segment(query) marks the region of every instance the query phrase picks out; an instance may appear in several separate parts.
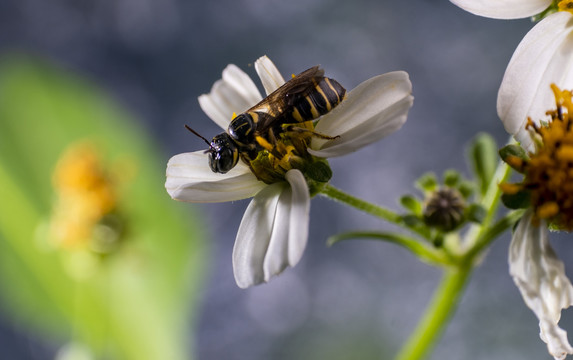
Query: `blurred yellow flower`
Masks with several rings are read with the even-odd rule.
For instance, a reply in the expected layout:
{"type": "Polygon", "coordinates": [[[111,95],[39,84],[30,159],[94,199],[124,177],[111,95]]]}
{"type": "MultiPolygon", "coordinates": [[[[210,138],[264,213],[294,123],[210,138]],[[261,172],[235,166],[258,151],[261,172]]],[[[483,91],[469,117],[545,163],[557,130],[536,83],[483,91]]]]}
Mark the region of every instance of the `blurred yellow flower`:
{"type": "Polygon", "coordinates": [[[106,231],[104,236],[99,236],[102,232],[97,229],[101,226],[110,227],[109,220],[117,211],[118,200],[116,183],[103,163],[94,144],[87,142],[80,142],[72,145],[67,149],[58,162],[53,175],[53,187],[56,195],[50,225],[51,240],[58,247],[68,249],[87,249],[99,252],[107,252],[112,244],[117,241],[121,226],[117,226],[117,221],[112,222],[116,231],[106,231]]]}

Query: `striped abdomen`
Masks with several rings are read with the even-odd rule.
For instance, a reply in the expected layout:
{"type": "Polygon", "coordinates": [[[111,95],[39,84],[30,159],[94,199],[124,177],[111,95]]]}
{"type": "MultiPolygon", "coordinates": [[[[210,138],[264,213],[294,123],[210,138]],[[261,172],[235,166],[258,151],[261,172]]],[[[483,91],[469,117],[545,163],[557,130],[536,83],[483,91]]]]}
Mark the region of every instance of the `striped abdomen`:
{"type": "Polygon", "coordinates": [[[295,101],[292,105],[294,108],[291,115],[296,121],[301,122],[313,120],[329,112],[343,100],[346,92],[345,88],[340,85],[336,80],[324,77],[310,92],[309,94],[295,101]]]}

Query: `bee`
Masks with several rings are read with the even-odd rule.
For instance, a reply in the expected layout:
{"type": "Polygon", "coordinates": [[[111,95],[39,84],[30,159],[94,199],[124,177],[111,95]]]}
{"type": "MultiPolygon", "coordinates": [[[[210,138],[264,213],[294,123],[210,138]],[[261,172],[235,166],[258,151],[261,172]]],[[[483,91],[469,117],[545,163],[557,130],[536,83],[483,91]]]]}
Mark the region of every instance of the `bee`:
{"type": "Polygon", "coordinates": [[[233,118],[226,132],[216,135],[210,142],[185,124],[185,127],[208,144],[209,164],[212,172],[225,174],[234,167],[241,157],[247,164],[255,159],[259,152],[274,145],[281,134],[287,131],[300,131],[301,128],[295,129],[295,125],[314,120],[330,111],[344,99],[346,91],[336,80],[324,76],[324,71],[319,66],[315,66],[295,76],[254,106],[246,111],[233,118]]]}

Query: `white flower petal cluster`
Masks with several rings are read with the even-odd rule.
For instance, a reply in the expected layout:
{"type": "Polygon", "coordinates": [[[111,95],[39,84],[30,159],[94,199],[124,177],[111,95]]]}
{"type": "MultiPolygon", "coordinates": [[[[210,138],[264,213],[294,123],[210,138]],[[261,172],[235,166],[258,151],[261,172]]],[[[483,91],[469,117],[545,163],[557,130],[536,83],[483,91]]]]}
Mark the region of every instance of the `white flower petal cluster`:
{"type": "MultiPolygon", "coordinates": [[[[552,107],[554,100],[550,90],[550,84],[554,83],[561,88],[573,88],[573,68],[571,60],[573,56],[573,13],[566,11],[559,11],[547,16],[533,27],[522,40],[515,51],[508,65],[498,93],[497,112],[507,131],[513,135],[527,150],[533,150],[532,141],[524,127],[528,117],[538,122],[544,119],[550,120],[545,114],[546,110],[552,107]]],[[[512,19],[528,17],[541,13],[552,4],[552,0],[450,0],[455,4],[463,9],[478,15],[500,19],[512,19]]]]}
{"type": "Polygon", "coordinates": [[[541,339],[547,343],[549,353],[556,359],[564,359],[569,354],[573,354],[573,347],[569,344],[566,331],[560,328],[558,324],[561,314],[561,310],[573,306],[573,286],[565,274],[564,265],[557,257],[549,243],[547,226],[543,222],[537,226],[532,223],[533,212],[530,208],[521,219],[512,237],[509,252],[510,273],[519,289],[526,304],[535,314],[539,318],[540,334],[541,339]]]}
{"type": "MultiPolygon", "coordinates": [[[[253,197],[244,215],[239,228],[233,252],[233,267],[236,281],[239,287],[244,288],[268,281],[289,266],[293,266],[300,260],[308,238],[310,199],[309,190],[304,175],[299,170],[291,169],[286,173],[285,181],[268,185],[258,180],[247,165],[241,162],[226,174],[213,173],[208,164],[208,156],[202,151],[175,155],[168,161],[166,188],[171,197],[177,200],[193,202],[224,202],[253,197]]],[[[324,140],[313,140],[308,151],[318,157],[340,156],[372,143],[399,129],[406,120],[408,110],[412,105],[411,84],[407,73],[399,71],[375,77],[363,83],[347,94],[347,98],[332,111],[320,118],[315,131],[336,139],[324,140]]],[[[260,101],[262,97],[253,81],[244,72],[234,65],[229,65],[224,69],[222,78],[213,85],[210,93],[199,96],[200,106],[211,119],[226,131],[233,115],[244,112],[260,101]]],[[[275,65],[265,56],[255,61],[255,68],[268,95],[286,82],[275,65]]]]}
{"type": "Polygon", "coordinates": [[[555,100],[553,94],[550,90],[550,84],[554,83],[561,88],[573,88],[573,28],[573,14],[566,12],[557,12],[540,21],[535,27],[528,32],[515,51],[508,65],[499,90],[497,108],[498,114],[508,132],[514,136],[526,149],[533,150],[532,140],[525,127],[528,116],[539,124],[540,119],[550,120],[545,112],[554,106],[555,100]]]}

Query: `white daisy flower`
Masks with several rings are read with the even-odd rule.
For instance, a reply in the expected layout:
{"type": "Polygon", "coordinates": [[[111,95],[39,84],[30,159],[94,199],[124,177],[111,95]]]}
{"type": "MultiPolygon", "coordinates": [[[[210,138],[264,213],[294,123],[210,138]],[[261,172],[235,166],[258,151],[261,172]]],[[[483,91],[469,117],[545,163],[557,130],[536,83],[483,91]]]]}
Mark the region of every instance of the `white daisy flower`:
{"type": "MultiPolygon", "coordinates": [[[[235,279],[239,287],[244,288],[268,281],[287,267],[296,265],[300,259],[307,242],[311,193],[316,194],[316,183],[309,179],[309,175],[297,168],[287,168],[280,180],[265,182],[258,180],[251,170],[252,166],[241,161],[225,174],[215,173],[210,169],[208,155],[203,151],[175,155],[168,161],[166,188],[171,197],[177,200],[193,202],[223,202],[253,197],[240,224],[233,252],[233,266],[235,279]]],[[[398,71],[371,78],[349,92],[341,103],[319,119],[315,132],[327,136],[323,139],[313,135],[304,150],[306,156],[324,164],[323,158],[343,155],[381,139],[400,128],[406,120],[408,111],[412,105],[411,86],[407,73],[398,71]]],[[[235,65],[229,65],[224,69],[222,78],[213,85],[210,93],[198,97],[201,108],[213,121],[226,131],[233,115],[242,113],[258,103],[262,97],[253,81],[235,65]]],[[[274,64],[265,56],[255,61],[255,68],[268,95],[286,82],[274,64]]]]}
{"type": "Polygon", "coordinates": [[[515,169],[524,174],[523,180],[518,183],[504,183],[500,185],[507,198],[515,198],[528,199],[526,207],[528,208],[514,232],[509,251],[509,261],[510,273],[520,291],[527,306],[531,308],[539,320],[540,334],[543,341],[547,343],[549,353],[556,359],[563,359],[569,354],[573,354],[573,347],[569,344],[566,332],[558,326],[561,310],[573,306],[573,287],[565,273],[564,266],[551,247],[548,240],[549,234],[548,225],[551,224],[552,228],[567,231],[573,231],[573,174],[570,170],[570,165],[573,158],[573,107],[571,91],[561,91],[557,86],[552,85],[554,100],[557,105],[557,110],[548,111],[552,120],[542,125],[538,125],[531,121],[525,125],[528,134],[534,141],[537,146],[525,156],[508,155],[504,160],[515,169]]]}

